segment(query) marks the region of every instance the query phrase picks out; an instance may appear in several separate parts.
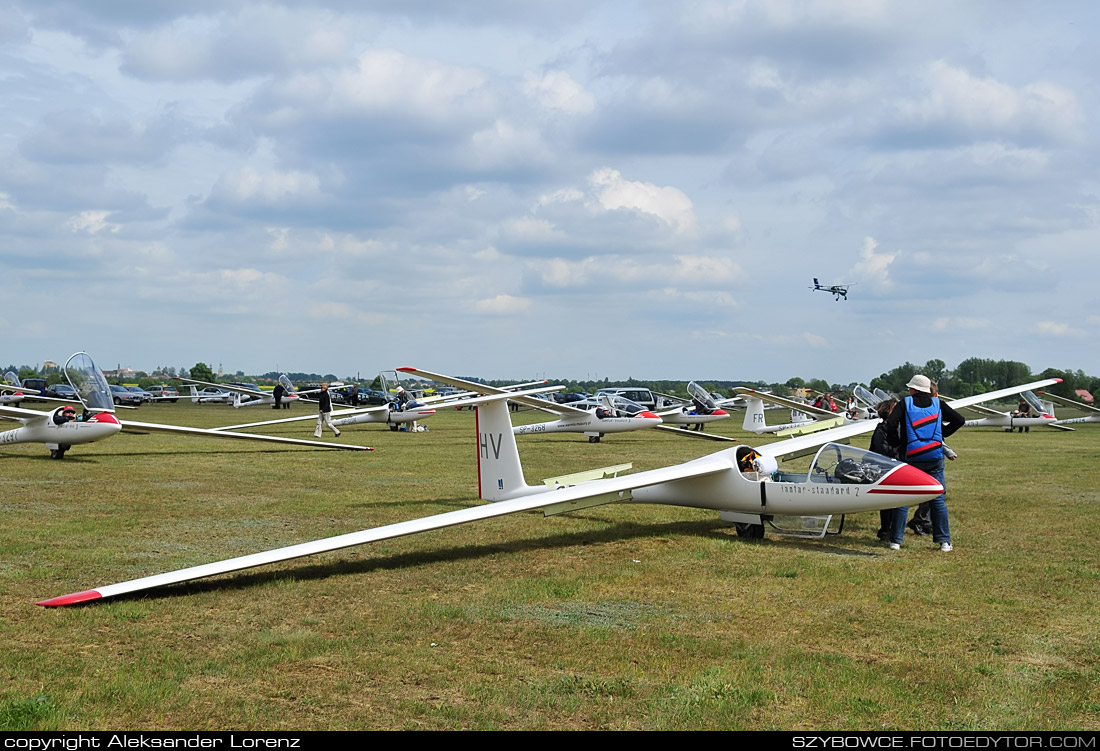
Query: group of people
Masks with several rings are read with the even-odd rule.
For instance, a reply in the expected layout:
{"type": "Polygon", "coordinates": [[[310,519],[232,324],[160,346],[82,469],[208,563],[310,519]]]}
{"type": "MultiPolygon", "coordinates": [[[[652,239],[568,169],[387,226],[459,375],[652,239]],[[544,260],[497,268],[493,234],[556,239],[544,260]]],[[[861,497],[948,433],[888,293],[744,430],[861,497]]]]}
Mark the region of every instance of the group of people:
{"type": "MultiPolygon", "coordinates": [[[[943,441],[964,425],[965,419],[948,404],[939,399],[936,384],[924,375],[913,375],[907,385],[910,394],[901,400],[886,400],[876,407],[881,420],[872,437],[870,450],[905,462],[929,474],[945,487],[944,460],[954,460],[957,455],[943,441]]],[[[941,552],[949,552],[953,550],[944,493],[935,499],[921,504],[912,520],[908,521],[908,507],[881,510],[879,535],[892,550],[900,549],[907,526],[917,535],[932,534],[934,543],[939,544],[941,552]]]]}

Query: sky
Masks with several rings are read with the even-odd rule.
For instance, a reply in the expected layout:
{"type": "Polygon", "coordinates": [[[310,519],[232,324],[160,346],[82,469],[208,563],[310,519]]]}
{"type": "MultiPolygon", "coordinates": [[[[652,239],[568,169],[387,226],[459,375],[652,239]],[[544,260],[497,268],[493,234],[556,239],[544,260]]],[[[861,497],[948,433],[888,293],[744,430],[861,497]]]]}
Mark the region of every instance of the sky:
{"type": "Polygon", "coordinates": [[[104,368],[210,365],[231,372],[299,371],[369,376],[399,366],[489,378],[785,380],[794,376],[863,383],[901,363],[981,357],[1100,374],[1096,265],[1100,246],[1099,5],[1092,3],[837,1],[414,0],[265,2],[208,0],[0,0],[0,362],[33,365],[86,349],[104,368]],[[847,302],[810,289],[813,278],[852,285],[847,302]]]}

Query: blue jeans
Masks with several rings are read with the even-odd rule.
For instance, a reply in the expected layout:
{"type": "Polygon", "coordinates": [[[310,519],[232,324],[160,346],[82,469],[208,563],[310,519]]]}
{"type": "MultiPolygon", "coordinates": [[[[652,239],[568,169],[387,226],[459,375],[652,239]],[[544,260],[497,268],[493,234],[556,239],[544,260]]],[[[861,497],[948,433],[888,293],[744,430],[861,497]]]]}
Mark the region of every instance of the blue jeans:
{"type": "MultiPolygon", "coordinates": [[[[937,543],[951,542],[949,527],[948,516],[944,493],[930,501],[933,532],[933,541],[937,543]]],[[[925,462],[910,462],[910,465],[925,472],[933,477],[946,489],[944,466],[944,460],[941,458],[935,461],[925,462]]],[[[891,532],[891,541],[899,544],[903,542],[904,534],[908,517],[908,507],[896,508],[891,532]]]]}

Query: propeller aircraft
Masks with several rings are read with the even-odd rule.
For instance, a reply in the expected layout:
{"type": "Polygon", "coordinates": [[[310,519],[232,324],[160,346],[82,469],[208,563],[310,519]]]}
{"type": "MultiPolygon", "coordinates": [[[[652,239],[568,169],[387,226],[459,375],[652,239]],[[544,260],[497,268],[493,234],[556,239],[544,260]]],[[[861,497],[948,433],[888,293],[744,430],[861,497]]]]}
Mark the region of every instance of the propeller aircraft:
{"type": "MultiPolygon", "coordinates": [[[[526,483],[506,400],[520,398],[506,392],[486,395],[475,416],[479,497],[489,503],[416,519],[94,588],[37,602],[43,607],[69,606],[384,540],[537,509],[549,516],[612,503],[649,503],[718,510],[722,519],[735,523],[739,536],[763,537],[765,524],[782,517],[831,515],[911,505],[937,497],[944,489],[938,481],[916,468],[874,453],[838,443],[874,429],[873,420],[757,447],[737,446],[678,465],[619,476],[622,465],[551,478],[533,487],[526,483]],[[815,454],[807,473],[779,471],[778,460],[815,454]]],[[[427,373],[409,368],[406,372],[427,373]]]]}
{"type": "Polygon", "coordinates": [[[23,423],[21,427],[0,433],[0,446],[27,443],[43,443],[50,451],[51,459],[61,459],[72,446],[90,443],[110,437],[120,432],[140,433],[165,432],[174,434],[263,441],[278,443],[350,450],[372,450],[368,447],[244,433],[228,433],[214,430],[119,419],[114,413],[115,407],[107,380],[86,352],[78,352],[68,359],[64,367],[65,376],[76,392],[83,407],[83,414],[77,419],[75,413],[70,417],[65,407],[46,412],[16,407],[0,406],[0,417],[23,423]]]}
{"type": "Polygon", "coordinates": [[[836,285],[822,285],[817,278],[813,278],[814,286],[808,289],[816,291],[824,291],[834,295],[834,299],[838,301],[842,299],[847,300],[848,288],[857,283],[851,283],[836,285]]]}

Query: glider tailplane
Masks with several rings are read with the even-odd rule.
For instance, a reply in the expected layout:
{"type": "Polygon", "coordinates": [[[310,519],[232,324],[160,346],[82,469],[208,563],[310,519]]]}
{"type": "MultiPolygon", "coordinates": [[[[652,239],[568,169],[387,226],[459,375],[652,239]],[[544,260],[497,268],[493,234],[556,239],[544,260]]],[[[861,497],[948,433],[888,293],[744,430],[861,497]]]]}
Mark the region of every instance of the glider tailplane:
{"type": "Polygon", "coordinates": [[[479,496],[486,501],[501,501],[533,493],[537,490],[526,484],[512,427],[507,400],[502,398],[478,405],[476,414],[479,485],[479,496]]]}

